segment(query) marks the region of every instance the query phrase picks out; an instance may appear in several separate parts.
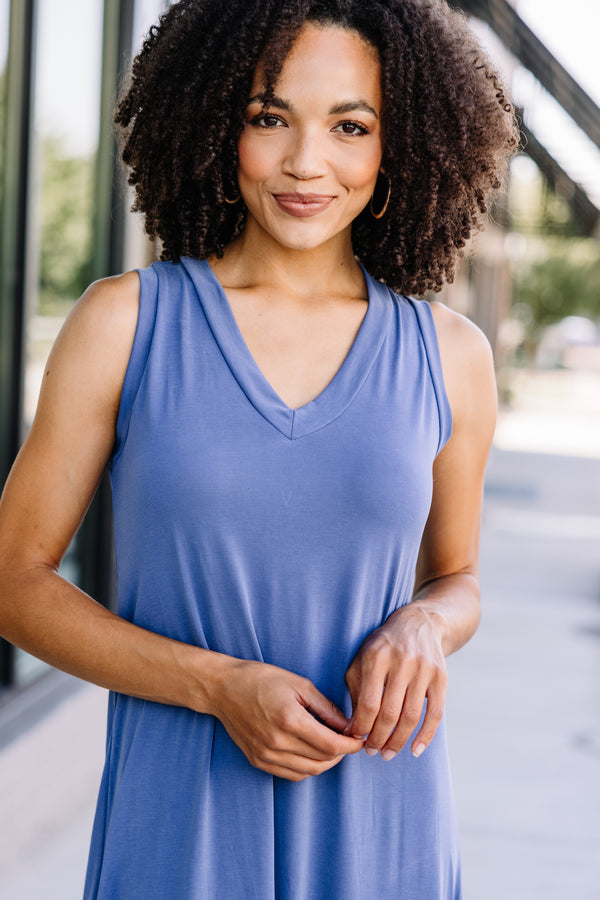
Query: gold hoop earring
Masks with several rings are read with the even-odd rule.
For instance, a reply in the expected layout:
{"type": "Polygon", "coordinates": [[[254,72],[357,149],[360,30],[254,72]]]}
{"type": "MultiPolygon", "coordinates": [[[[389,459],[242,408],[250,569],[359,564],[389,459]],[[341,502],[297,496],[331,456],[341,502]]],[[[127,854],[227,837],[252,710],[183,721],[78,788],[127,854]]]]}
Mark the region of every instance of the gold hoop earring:
{"type": "MultiPolygon", "coordinates": [[[[384,205],[383,206],[379,213],[376,213],[373,208],[373,201],[375,193],[375,189],[374,191],[369,204],[371,213],[374,218],[378,220],[382,218],[387,210],[390,199],[391,193],[391,181],[387,175],[382,172],[381,174],[385,175],[388,183],[387,189],[387,193],[384,205]]],[[[377,189],[377,183],[375,187],[377,189]]]]}
{"type": "Polygon", "coordinates": [[[226,197],[224,193],[223,195],[224,202],[230,205],[234,205],[240,200],[241,196],[242,195],[238,193],[237,197],[235,199],[231,200],[226,197]]]}

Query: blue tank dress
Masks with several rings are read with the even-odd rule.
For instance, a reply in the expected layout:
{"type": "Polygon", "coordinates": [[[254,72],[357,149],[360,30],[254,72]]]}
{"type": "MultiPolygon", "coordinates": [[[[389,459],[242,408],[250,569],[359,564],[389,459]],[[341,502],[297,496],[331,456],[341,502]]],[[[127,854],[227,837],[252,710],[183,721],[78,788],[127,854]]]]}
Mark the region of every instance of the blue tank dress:
{"type": "MultiPolygon", "coordinates": [[[[123,388],[111,467],[120,616],[160,634],[237,657],[268,662],[306,676],[349,715],[351,706],[343,675],[364,638],[411,598],[416,559],[432,495],[432,462],[450,435],[451,420],[430,306],[397,295],[366,274],[369,304],[353,346],[333,380],[315,400],[295,411],[286,406],[264,378],[245,344],[223,291],[207,262],[184,258],[179,264],[157,263],[142,272],[138,326],[123,388]]],[[[408,745],[390,762],[358,752],[320,776],[293,783],[254,769],[217,719],[186,709],[110,694],[106,759],[93,831],[84,900],[457,900],[461,896],[457,837],[443,723],[423,756],[415,760],[408,745]]]]}

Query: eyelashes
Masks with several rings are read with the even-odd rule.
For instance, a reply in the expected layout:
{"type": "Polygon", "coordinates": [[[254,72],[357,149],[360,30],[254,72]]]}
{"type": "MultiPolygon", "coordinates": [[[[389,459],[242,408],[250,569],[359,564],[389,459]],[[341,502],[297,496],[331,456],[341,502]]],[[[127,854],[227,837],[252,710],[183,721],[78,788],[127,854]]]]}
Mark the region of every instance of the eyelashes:
{"type": "Polygon", "coordinates": [[[368,134],[369,130],[363,125],[357,122],[351,121],[345,121],[336,126],[335,130],[347,128],[355,129],[352,132],[348,131],[342,131],[341,133],[349,136],[353,136],[359,134],[368,134]]]}
{"type": "Polygon", "coordinates": [[[279,124],[284,124],[282,120],[276,115],[265,113],[260,113],[249,120],[249,124],[267,129],[275,128],[279,124]]]}

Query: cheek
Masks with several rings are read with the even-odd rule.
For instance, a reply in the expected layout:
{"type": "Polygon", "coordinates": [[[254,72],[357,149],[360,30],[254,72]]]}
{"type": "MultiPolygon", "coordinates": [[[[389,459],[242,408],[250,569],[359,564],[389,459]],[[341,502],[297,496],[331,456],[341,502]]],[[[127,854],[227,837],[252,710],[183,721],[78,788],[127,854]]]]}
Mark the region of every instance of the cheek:
{"type": "Polygon", "coordinates": [[[238,175],[250,181],[264,181],[272,171],[274,160],[274,147],[269,145],[269,140],[255,140],[252,135],[243,132],[238,144],[238,175]]]}
{"type": "Polygon", "coordinates": [[[341,162],[338,171],[340,180],[349,187],[359,190],[362,188],[371,190],[375,184],[381,163],[382,154],[378,147],[360,154],[354,154],[351,159],[341,162]]]}

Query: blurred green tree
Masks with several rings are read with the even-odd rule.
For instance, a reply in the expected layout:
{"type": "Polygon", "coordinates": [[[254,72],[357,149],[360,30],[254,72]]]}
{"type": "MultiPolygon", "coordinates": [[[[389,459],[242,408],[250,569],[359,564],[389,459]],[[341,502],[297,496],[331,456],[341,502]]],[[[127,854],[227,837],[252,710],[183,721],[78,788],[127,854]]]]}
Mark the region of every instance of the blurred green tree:
{"type": "Polygon", "coordinates": [[[42,174],[40,256],[40,289],[39,312],[44,315],[64,315],[78,296],[84,291],[89,279],[92,230],[92,194],[93,160],[85,157],[74,157],[66,152],[62,141],[55,137],[46,137],[42,144],[42,174]]]}
{"type": "Polygon", "coordinates": [[[544,328],[557,322],[568,315],[583,315],[595,320],[600,319],[600,245],[594,239],[558,239],[553,241],[546,239],[546,257],[529,263],[520,273],[515,282],[515,312],[527,328],[529,339],[536,340],[544,328]]]}

